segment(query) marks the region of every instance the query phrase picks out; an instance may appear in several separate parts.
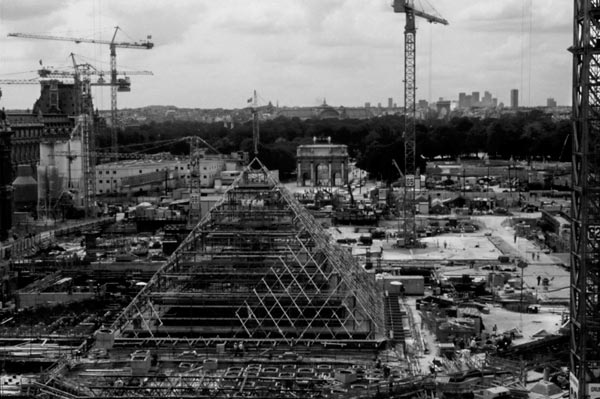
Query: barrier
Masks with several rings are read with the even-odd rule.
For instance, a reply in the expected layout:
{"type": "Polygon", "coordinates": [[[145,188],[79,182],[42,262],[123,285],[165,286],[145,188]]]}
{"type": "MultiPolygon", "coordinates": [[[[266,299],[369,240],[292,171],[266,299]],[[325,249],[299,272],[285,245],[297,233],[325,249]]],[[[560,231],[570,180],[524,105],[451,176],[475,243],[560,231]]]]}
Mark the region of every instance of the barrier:
{"type": "Polygon", "coordinates": [[[113,217],[106,217],[102,218],[80,222],[63,226],[52,230],[42,232],[30,237],[18,239],[1,247],[0,252],[1,260],[19,257],[36,247],[42,247],[51,243],[58,237],[78,232],[84,230],[100,228],[102,226],[106,224],[113,223],[116,219],[113,217]]]}

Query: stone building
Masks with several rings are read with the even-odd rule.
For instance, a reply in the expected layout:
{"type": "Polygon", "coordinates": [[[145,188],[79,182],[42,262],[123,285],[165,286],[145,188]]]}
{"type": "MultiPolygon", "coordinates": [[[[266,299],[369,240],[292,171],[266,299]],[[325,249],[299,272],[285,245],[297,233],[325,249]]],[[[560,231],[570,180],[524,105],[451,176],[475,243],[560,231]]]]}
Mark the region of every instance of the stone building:
{"type": "Polygon", "coordinates": [[[346,145],[335,144],[331,144],[330,138],[326,143],[317,143],[316,138],[313,145],[300,145],[297,149],[297,186],[343,186],[348,184],[348,165],[349,159],[346,145]]]}

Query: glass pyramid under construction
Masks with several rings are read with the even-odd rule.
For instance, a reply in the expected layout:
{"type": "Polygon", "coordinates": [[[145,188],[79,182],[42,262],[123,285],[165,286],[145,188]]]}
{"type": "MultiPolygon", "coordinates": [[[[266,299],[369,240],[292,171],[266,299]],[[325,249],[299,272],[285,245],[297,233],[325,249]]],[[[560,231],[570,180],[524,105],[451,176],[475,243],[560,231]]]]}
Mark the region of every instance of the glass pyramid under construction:
{"type": "Polygon", "coordinates": [[[336,245],[324,229],[271,174],[257,158],[243,172],[198,224],[175,252],[112,325],[117,338],[141,338],[202,339],[215,338],[249,340],[270,340],[287,344],[319,342],[375,342],[385,340],[382,294],[376,291],[374,274],[367,274],[347,250],[336,245]]]}

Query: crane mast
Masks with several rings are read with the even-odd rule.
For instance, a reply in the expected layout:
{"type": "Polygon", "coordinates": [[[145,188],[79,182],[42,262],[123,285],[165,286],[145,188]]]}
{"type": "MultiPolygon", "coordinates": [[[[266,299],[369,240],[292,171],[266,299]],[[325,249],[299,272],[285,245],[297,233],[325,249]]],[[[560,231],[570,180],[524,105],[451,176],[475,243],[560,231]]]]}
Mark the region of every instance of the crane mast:
{"type": "Polygon", "coordinates": [[[119,124],[117,120],[117,76],[116,53],[115,39],[118,31],[118,26],[113,35],[110,45],[110,56],[111,84],[110,88],[111,92],[111,151],[114,153],[118,153],[118,136],[119,124]]]}
{"type": "Polygon", "coordinates": [[[416,39],[415,16],[412,8],[408,7],[406,10],[406,20],[404,36],[405,41],[404,46],[405,57],[404,62],[405,75],[404,96],[405,111],[404,114],[404,133],[405,179],[403,215],[404,217],[404,246],[414,246],[417,235],[416,231],[415,212],[414,206],[415,198],[415,183],[416,167],[415,160],[416,140],[415,136],[416,100],[416,39]]]}
{"type": "Polygon", "coordinates": [[[416,166],[416,140],[415,136],[416,102],[416,35],[415,16],[421,17],[431,23],[449,24],[446,20],[429,14],[414,8],[413,0],[394,0],[393,7],[395,13],[404,13],[406,17],[404,36],[404,70],[405,74],[404,85],[404,132],[403,130],[405,167],[404,173],[405,179],[403,210],[403,224],[404,246],[410,247],[417,244],[415,216],[415,180],[419,178],[416,166]]]}
{"type": "Polygon", "coordinates": [[[253,142],[254,157],[257,157],[259,149],[258,149],[260,141],[260,132],[258,108],[258,103],[256,90],[254,90],[252,100],[252,105],[251,109],[252,117],[253,142]]]}
{"type": "Polygon", "coordinates": [[[600,68],[600,46],[600,0],[574,0],[573,46],[569,49],[573,55],[573,69],[572,114],[573,124],[572,157],[571,242],[570,317],[571,340],[570,351],[570,398],[596,397],[600,384],[600,183],[600,68]]]}

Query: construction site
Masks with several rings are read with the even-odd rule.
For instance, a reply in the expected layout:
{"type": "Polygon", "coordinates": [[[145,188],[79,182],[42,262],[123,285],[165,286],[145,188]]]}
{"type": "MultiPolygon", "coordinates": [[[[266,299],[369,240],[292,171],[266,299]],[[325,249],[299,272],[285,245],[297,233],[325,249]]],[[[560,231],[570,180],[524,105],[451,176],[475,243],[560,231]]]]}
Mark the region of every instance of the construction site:
{"type": "Polygon", "coordinates": [[[567,165],[519,165],[526,175],[570,174],[569,191],[521,192],[515,164],[511,164],[469,163],[471,183],[486,193],[465,196],[467,163],[453,165],[463,196],[439,188],[441,180],[420,173],[415,149],[416,17],[445,26],[448,21],[415,8],[412,1],[395,0],[392,11],[406,15],[404,38],[404,166],[392,161],[402,183],[399,187],[384,186],[351,163],[346,145],[315,137],[312,144],[297,145],[297,173],[292,181],[284,182],[261,162],[258,94],[249,99],[254,157],[240,151],[223,155],[199,136],[185,137],[189,150],[187,155],[119,153],[116,93],[130,88],[128,79],[118,77],[115,48],[152,49],[152,42],[116,42],[117,28],[110,41],[11,33],[10,37],[108,44],[111,51],[110,84],[91,77],[105,73],[73,59],[73,72],[46,71],[34,82],[42,87],[37,117],[19,114],[0,126],[0,361],[0,397],[41,398],[440,398],[594,398],[600,384],[597,257],[599,165],[595,137],[599,132],[597,66],[600,55],[597,46],[600,3],[576,1],[574,57],[573,162],[567,165]],[[37,165],[18,165],[18,179],[11,178],[11,135],[24,129],[41,129],[47,133],[40,142],[37,165]],[[99,121],[93,110],[90,87],[95,84],[111,86],[110,152],[97,151],[94,138],[99,121]],[[74,221],[68,218],[76,211],[84,213],[74,221]],[[72,99],[72,113],[63,110],[72,99]]]}
{"type": "MultiPolygon", "coordinates": [[[[568,300],[568,273],[554,257],[517,233],[507,216],[464,217],[478,230],[451,232],[423,238],[420,248],[409,249],[397,247],[396,228],[380,223],[383,236],[375,234],[375,227],[326,224],[322,214],[308,211],[292,193],[299,190],[281,183],[255,157],[169,256],[157,262],[110,259],[87,263],[32,260],[15,261],[11,270],[31,273],[30,284],[17,291],[19,312],[4,318],[0,327],[3,363],[6,371],[5,391],[18,395],[55,398],[96,397],[332,397],[462,397],[475,390],[494,392],[501,385],[511,397],[526,397],[534,385],[550,384],[562,394],[564,386],[558,387],[567,361],[565,326],[568,300]],[[526,276],[516,266],[532,253],[526,276]],[[358,243],[364,235],[373,239],[368,243],[358,243]],[[43,372],[30,372],[41,365],[43,372]]],[[[125,245],[124,239],[114,235],[126,221],[121,221],[86,235],[76,247],[90,254],[125,245]]],[[[436,224],[453,224],[446,218],[436,218],[436,224]]],[[[522,214],[525,218],[538,218],[540,213],[522,214]]],[[[68,237],[60,244],[68,250],[68,237]]]]}

